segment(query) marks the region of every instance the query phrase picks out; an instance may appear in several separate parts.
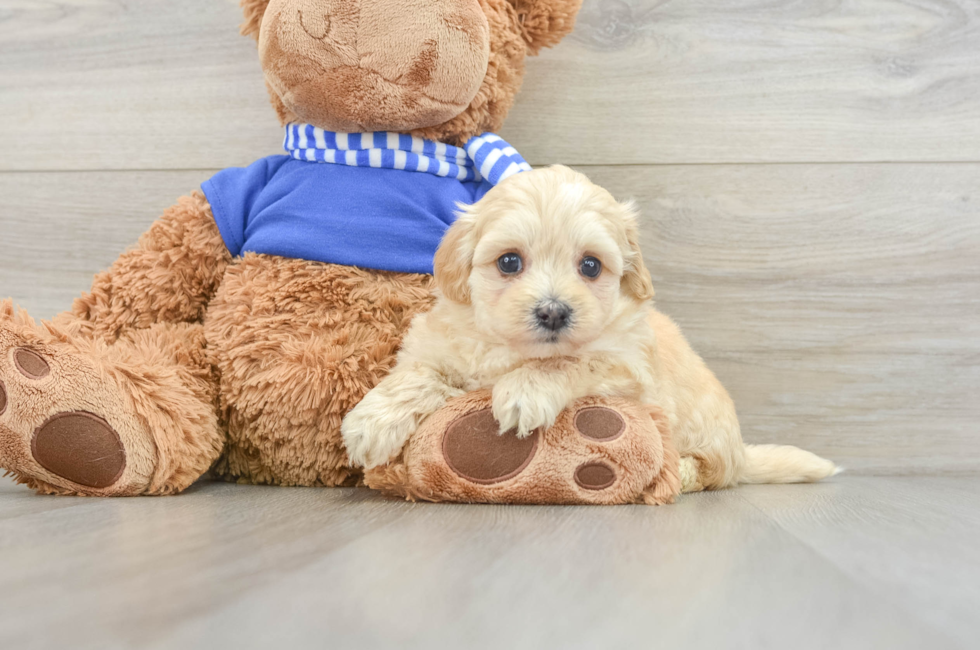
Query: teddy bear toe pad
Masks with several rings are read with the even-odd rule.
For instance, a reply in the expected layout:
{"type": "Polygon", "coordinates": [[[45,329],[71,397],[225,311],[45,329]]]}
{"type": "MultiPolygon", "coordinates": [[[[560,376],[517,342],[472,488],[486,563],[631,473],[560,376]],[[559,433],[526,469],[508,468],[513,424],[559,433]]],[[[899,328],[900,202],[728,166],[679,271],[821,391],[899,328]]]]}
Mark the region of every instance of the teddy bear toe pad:
{"type": "Polygon", "coordinates": [[[626,422],[620,414],[609,408],[595,406],[584,408],[578,411],[575,417],[575,427],[583,435],[594,440],[606,442],[614,440],[620,436],[626,429],[626,422]]]}
{"type": "Polygon", "coordinates": [[[36,380],[42,379],[50,373],[50,366],[41,355],[27,348],[18,348],[14,354],[14,360],[17,370],[23,375],[29,379],[36,380]]]}
{"type": "Polygon", "coordinates": [[[602,490],[611,487],[617,481],[617,475],[615,470],[605,462],[597,461],[595,462],[588,462],[582,465],[575,471],[574,478],[577,484],[584,489],[589,490],[602,490]]]}

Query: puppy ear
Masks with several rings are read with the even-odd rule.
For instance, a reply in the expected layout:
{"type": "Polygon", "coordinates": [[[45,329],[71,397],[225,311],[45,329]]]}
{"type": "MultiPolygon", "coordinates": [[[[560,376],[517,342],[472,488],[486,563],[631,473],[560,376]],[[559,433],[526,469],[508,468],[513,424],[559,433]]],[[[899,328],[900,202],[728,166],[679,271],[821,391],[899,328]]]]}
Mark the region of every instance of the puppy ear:
{"type": "Polygon", "coordinates": [[[258,40],[262,20],[270,0],[240,0],[240,5],[244,11],[245,21],[241,27],[241,34],[247,36],[252,36],[258,40]]]}
{"type": "Polygon", "coordinates": [[[623,288],[638,300],[646,301],[654,298],[654,289],[651,276],[645,265],[639,241],[640,237],[637,211],[635,205],[631,202],[623,205],[625,216],[627,248],[622,283],[623,288]]]}
{"type": "Polygon", "coordinates": [[[518,23],[530,54],[535,55],[543,48],[556,45],[573,30],[576,18],[583,0],[509,0],[517,13],[518,23]]]}
{"type": "Polygon", "coordinates": [[[435,255],[434,262],[434,275],[436,283],[446,298],[458,303],[470,304],[469,277],[472,271],[474,248],[472,237],[475,219],[464,211],[446,233],[435,255]]]}

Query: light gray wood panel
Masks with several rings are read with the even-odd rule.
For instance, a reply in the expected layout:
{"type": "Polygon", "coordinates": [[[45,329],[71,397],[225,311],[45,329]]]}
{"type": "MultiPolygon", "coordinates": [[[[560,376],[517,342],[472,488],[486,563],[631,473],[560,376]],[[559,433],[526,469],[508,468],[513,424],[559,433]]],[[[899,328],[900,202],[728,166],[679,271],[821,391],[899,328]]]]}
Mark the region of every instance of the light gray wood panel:
{"type": "Polygon", "coordinates": [[[980,5],[972,0],[881,0],[873,2],[766,0],[586,0],[571,44],[546,53],[529,70],[522,97],[503,132],[535,163],[598,164],[650,163],[980,160],[980,5]]]}
{"type": "Polygon", "coordinates": [[[34,0],[0,0],[0,116],[0,170],[140,169],[220,168],[248,164],[262,156],[282,152],[282,134],[266,93],[254,41],[237,33],[243,16],[236,0],[62,0],[41,3],[34,0]]]}
{"type": "MultiPolygon", "coordinates": [[[[563,45],[529,62],[526,85],[503,133],[534,163],[606,164],[758,161],[980,160],[980,5],[970,0],[884,0],[852,3],[751,0],[726,1],[586,0],[578,29],[563,45]]],[[[266,97],[254,45],[236,33],[241,17],[235,0],[57,0],[0,0],[0,158],[0,170],[213,168],[244,164],[280,149],[281,135],[266,97]]]]}
{"type": "Polygon", "coordinates": [[[980,530],[980,477],[918,477],[900,481],[861,479],[780,490],[748,486],[738,494],[778,523],[781,527],[857,581],[871,589],[878,598],[901,603],[904,608],[962,642],[967,647],[977,644],[977,604],[980,600],[980,558],[975,541],[980,530]]]}
{"type": "MultiPolygon", "coordinates": [[[[899,165],[812,165],[605,167],[582,168],[620,197],[635,196],[643,212],[645,253],[658,290],[658,306],[673,316],[735,397],[746,441],[797,444],[836,460],[852,471],[868,473],[976,472],[980,465],[980,265],[976,260],[980,245],[980,164],[899,165]]],[[[0,220],[8,247],[0,262],[0,296],[12,296],[35,316],[47,318],[68,307],[72,298],[88,288],[92,274],[108,265],[176,197],[197,187],[211,172],[44,173],[0,174],[0,220]]]]}
{"type": "Polygon", "coordinates": [[[200,171],[170,172],[89,173],[0,173],[0,226],[4,252],[0,257],[0,298],[12,297],[37,318],[49,318],[70,307],[72,300],[90,287],[93,275],[111,265],[120,253],[136,243],[139,236],[179,197],[197,189],[214,172],[200,171]]]}
{"type": "MultiPolygon", "coordinates": [[[[866,583],[812,549],[805,536],[788,532],[738,490],[685,496],[669,507],[524,507],[432,505],[387,501],[362,489],[287,489],[204,483],[180,497],[107,500],[40,497],[0,480],[0,632],[10,646],[35,648],[210,647],[520,648],[673,647],[691,648],[881,648],[964,647],[902,599],[880,595],[881,583],[866,583]],[[45,507],[50,500],[73,504],[55,512],[45,507]]],[[[784,514],[808,517],[845,536],[851,525],[837,510],[871,493],[897,492],[911,479],[842,479],[833,482],[842,499],[811,499],[812,487],[763,486],[754,490],[752,499],[779,499],[784,514]]],[[[907,501],[908,513],[925,513],[949,489],[969,489],[971,483],[920,484],[931,496],[907,501]]],[[[977,503],[963,499],[957,507],[967,524],[947,533],[937,528],[939,546],[960,531],[976,536],[977,503]]],[[[888,578],[907,585],[912,564],[897,564],[888,578]]],[[[955,564],[927,546],[919,550],[947,571],[955,564]]],[[[976,595],[968,595],[964,607],[979,604],[976,595]]],[[[915,525],[903,519],[898,533],[915,525]]]]}

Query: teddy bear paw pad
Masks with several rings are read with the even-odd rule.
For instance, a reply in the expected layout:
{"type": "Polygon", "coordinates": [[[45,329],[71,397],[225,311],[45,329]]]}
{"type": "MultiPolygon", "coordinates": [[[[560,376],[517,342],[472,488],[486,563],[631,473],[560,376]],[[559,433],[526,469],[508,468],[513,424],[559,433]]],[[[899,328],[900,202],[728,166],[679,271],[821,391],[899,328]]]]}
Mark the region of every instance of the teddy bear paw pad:
{"type": "Polygon", "coordinates": [[[34,458],[42,467],[56,475],[83,486],[95,488],[106,488],[117,482],[126,468],[125,449],[119,435],[105,420],[93,414],[85,412],[66,412],[52,416],[36,430],[31,442],[31,451],[34,458]]]}
{"type": "Polygon", "coordinates": [[[574,474],[575,482],[584,489],[597,491],[606,489],[615,484],[617,477],[615,470],[607,464],[603,462],[588,462],[578,467],[574,474]]]}
{"type": "Polygon", "coordinates": [[[499,436],[499,426],[492,413],[492,409],[483,409],[463,416],[449,426],[443,439],[443,454],[448,467],[459,476],[471,482],[485,485],[502,482],[517,475],[525,469],[533,458],[538,447],[539,431],[523,439],[517,437],[514,430],[499,436]]]}
{"type": "Polygon", "coordinates": [[[620,437],[626,429],[626,422],[620,414],[609,408],[596,406],[581,409],[576,415],[574,420],[575,428],[584,436],[598,442],[606,442],[614,440],[620,437]]]}
{"type": "Polygon", "coordinates": [[[37,353],[27,348],[20,348],[15,351],[14,356],[15,366],[20,373],[29,379],[34,380],[38,380],[43,378],[50,374],[50,366],[46,360],[37,353]]]}
{"type": "Polygon", "coordinates": [[[4,385],[2,381],[0,381],[0,415],[3,415],[6,409],[7,403],[7,394],[4,385]]]}

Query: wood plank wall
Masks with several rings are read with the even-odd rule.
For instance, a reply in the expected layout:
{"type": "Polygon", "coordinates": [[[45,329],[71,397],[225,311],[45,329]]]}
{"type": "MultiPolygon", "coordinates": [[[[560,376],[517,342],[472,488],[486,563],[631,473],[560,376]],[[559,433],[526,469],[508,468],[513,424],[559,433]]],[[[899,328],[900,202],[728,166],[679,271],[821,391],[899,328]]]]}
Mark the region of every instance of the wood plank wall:
{"type": "MultiPolygon", "coordinates": [[[[675,317],[736,398],[747,441],[798,443],[864,473],[944,473],[980,471],[980,4],[974,0],[586,0],[576,32],[559,47],[529,61],[525,87],[503,133],[535,165],[563,162],[577,167],[621,197],[637,199],[644,215],[645,251],[663,309],[675,317]]],[[[10,295],[40,318],[60,311],[176,197],[195,188],[216,170],[280,152],[281,134],[267,101],[253,42],[239,36],[237,0],[0,0],[0,295],[10,295]]]]}

